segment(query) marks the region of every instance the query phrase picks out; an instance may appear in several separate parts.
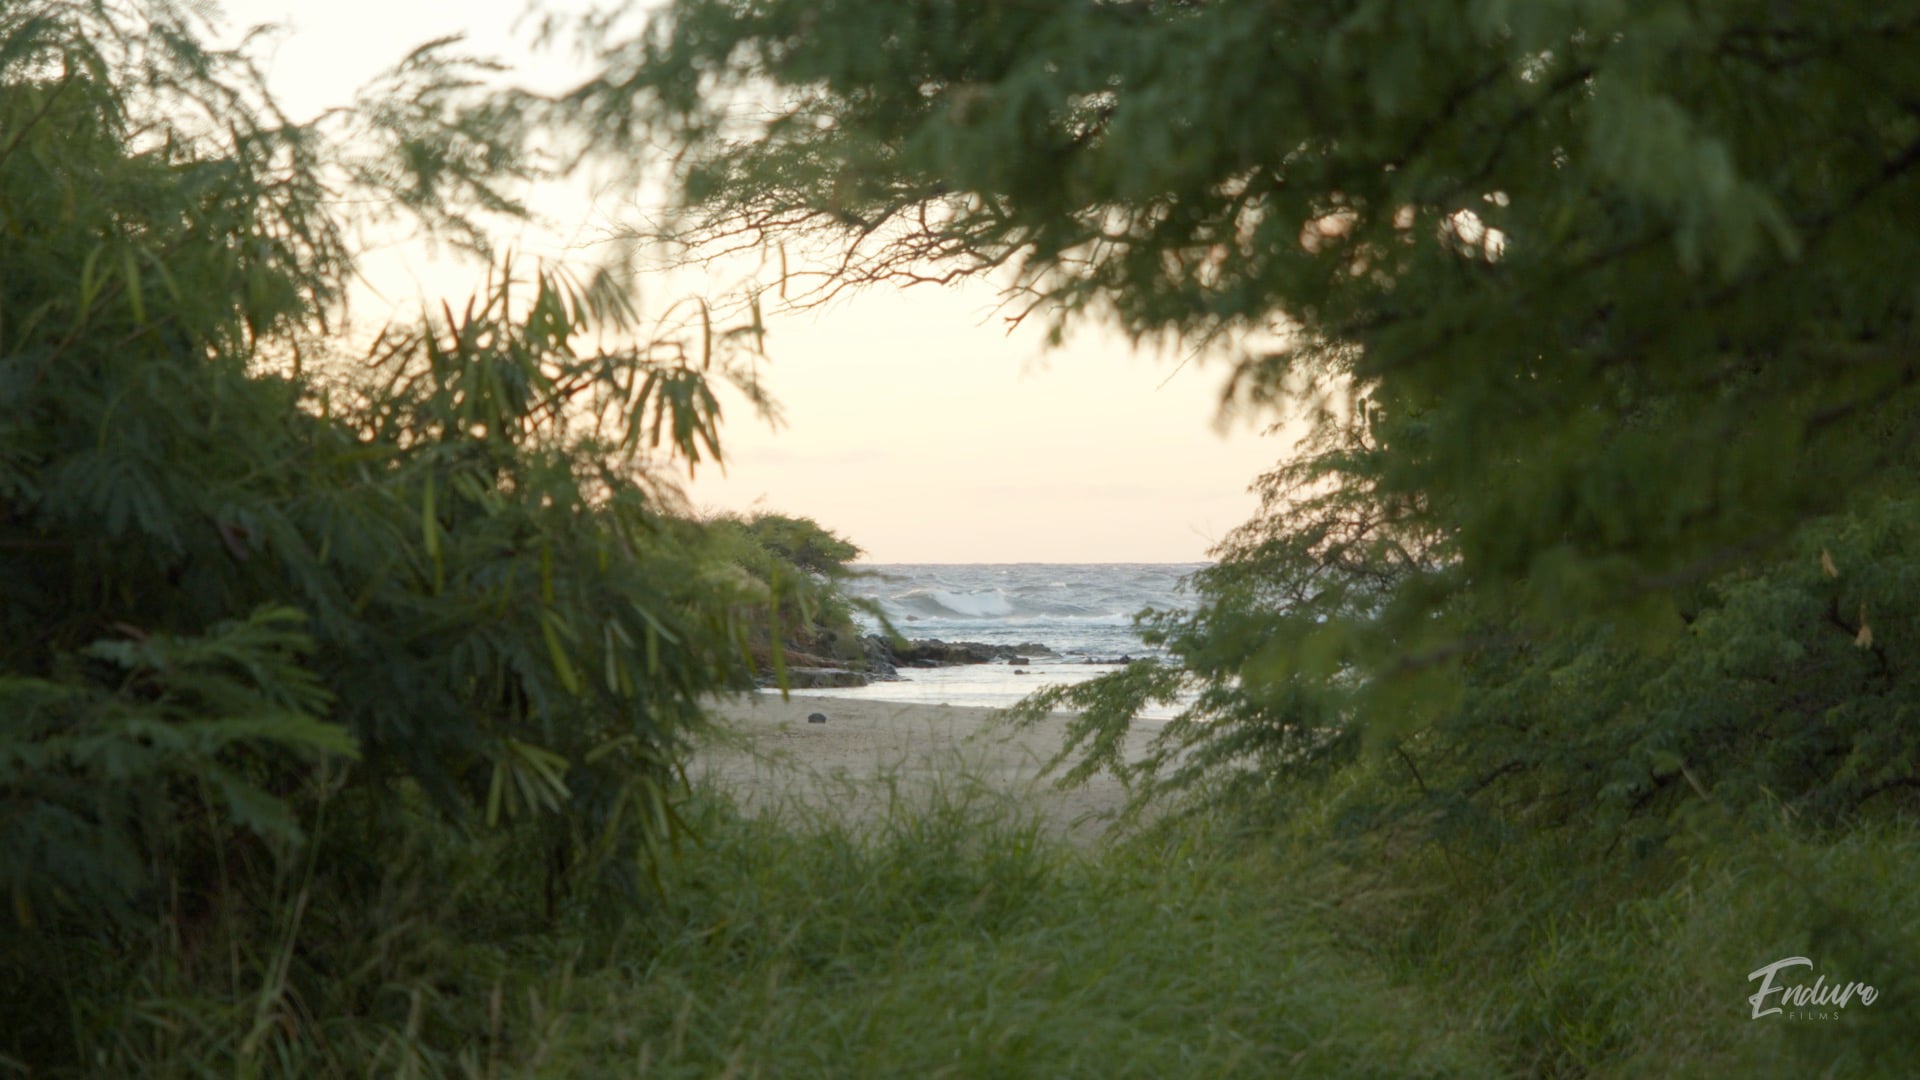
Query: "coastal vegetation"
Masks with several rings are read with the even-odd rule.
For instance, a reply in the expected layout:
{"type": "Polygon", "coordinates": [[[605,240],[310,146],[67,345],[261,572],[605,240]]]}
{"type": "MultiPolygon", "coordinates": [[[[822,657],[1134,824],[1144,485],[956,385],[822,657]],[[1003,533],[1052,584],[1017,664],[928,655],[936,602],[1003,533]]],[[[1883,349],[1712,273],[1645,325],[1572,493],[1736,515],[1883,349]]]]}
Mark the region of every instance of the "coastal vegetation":
{"type": "Polygon", "coordinates": [[[558,102],[484,89],[484,65],[427,45],[348,111],[296,123],[274,106],[245,53],[209,50],[199,17],[161,0],[0,2],[0,1071],[124,1075],[1897,1075],[1912,1064],[1920,958],[1914,451],[1920,234],[1920,15],[1901,4],[1439,4],[953,3],[942,0],[679,0],[631,32],[593,20],[600,75],[558,102]],[[1194,580],[1192,608],[1142,617],[1178,664],[1138,665],[1028,703],[1079,711],[1066,777],[1115,770],[1139,793],[1133,831],[1075,848],[969,777],[878,822],[748,815],[683,772],[707,700],[781,671],[793,651],[858,647],[840,580],[855,546],[806,518],[693,519],[673,477],[722,458],[718,397],[761,346],[759,319],[656,329],[608,274],[518,261],[486,244],[554,130],[616,158],[652,139],[679,155],[684,202],[707,237],[774,241],[805,228],[848,246],[845,283],[996,272],[1049,319],[1112,318],[1139,336],[1239,349],[1228,399],[1245,410],[1311,403],[1313,442],[1259,482],[1264,507],[1194,580]],[[398,224],[471,251],[488,270],[473,299],[349,343],[344,298],[362,228],[398,224]],[[1796,1017],[1763,1017],[1749,973],[1791,957],[1875,993],[1796,1017]],[[1142,704],[1193,696],[1142,761],[1119,751],[1142,704]]]}
{"type": "Polygon", "coordinates": [[[474,93],[480,66],[437,44],[415,52],[352,112],[295,124],[276,109],[245,54],[206,49],[198,17],[170,3],[0,4],[0,669],[0,885],[9,915],[0,931],[0,1062],[112,1074],[281,1069],[275,1056],[326,1050],[336,1021],[409,1010],[419,987],[394,991],[421,926],[458,937],[462,902],[491,917],[551,924],[573,905],[615,909],[639,902],[660,849],[678,840],[679,766],[707,695],[753,684],[752,646],[827,603],[812,570],[841,550],[828,535],[785,520],[775,540],[676,514],[670,469],[710,464],[719,456],[717,382],[758,342],[751,329],[702,324],[649,341],[627,295],[607,278],[480,251],[490,269],[471,303],[379,329],[363,352],[347,353],[344,302],[362,206],[455,245],[483,245],[487,215],[516,214],[511,186],[533,172],[512,107],[474,93]],[[470,874],[423,908],[407,902],[451,862],[470,874]]]}
{"type": "Polygon", "coordinates": [[[858,546],[811,519],[769,512],[746,515],[718,515],[703,522],[699,531],[706,549],[727,565],[738,568],[770,602],[767,614],[749,637],[749,653],[759,680],[788,684],[791,669],[860,667],[865,661],[860,632],[853,620],[855,604],[840,588],[852,572],[849,565],[860,553],[858,546]]]}
{"type": "MultiPolygon", "coordinates": [[[[1190,609],[1145,615],[1143,630],[1177,660],[1038,695],[1026,712],[1079,711],[1069,777],[1110,769],[1179,812],[1232,819],[1251,848],[1311,840],[1312,857],[1418,891],[1423,874],[1452,882],[1412,908],[1430,976],[1505,966],[1534,971],[1541,1011],[1510,998],[1491,1010],[1556,1028],[1516,1061],[1524,1071],[1631,1073],[1648,1038],[1621,983],[1562,1000],[1551,975],[1571,947],[1596,971],[1664,971],[1670,940],[1623,931],[1728,869],[1795,882],[1800,898],[1785,919],[1741,903],[1705,993],[1733,996],[1749,972],[1786,955],[1902,981],[1920,960],[1910,923],[1870,904],[1831,859],[1895,868],[1920,800],[1920,749],[1911,720],[1917,666],[1915,411],[1919,403],[1920,67],[1920,9],[1846,2],[1808,13],[1768,4],[1186,3],[992,4],[680,0],[639,33],[600,39],[606,73],[571,99],[614,143],[636,131],[675,147],[694,240],[727,245],[806,238],[838,248],[842,277],[869,283],[983,278],[1004,287],[1015,317],[1110,320],[1142,340],[1211,347],[1232,357],[1225,407],[1312,423],[1306,447],[1257,483],[1264,506],[1195,578],[1190,609]],[[1141,707],[1194,697],[1141,763],[1119,753],[1141,707]]],[[[1892,994],[1882,1010],[1847,1008],[1833,1031],[1795,1029],[1795,1056],[1758,1058],[1761,1071],[1896,1071],[1914,1045],[1892,994]]],[[[1677,1061],[1678,1071],[1725,1071],[1753,1045],[1738,1012],[1690,1018],[1707,1057],[1677,1061]]]]}

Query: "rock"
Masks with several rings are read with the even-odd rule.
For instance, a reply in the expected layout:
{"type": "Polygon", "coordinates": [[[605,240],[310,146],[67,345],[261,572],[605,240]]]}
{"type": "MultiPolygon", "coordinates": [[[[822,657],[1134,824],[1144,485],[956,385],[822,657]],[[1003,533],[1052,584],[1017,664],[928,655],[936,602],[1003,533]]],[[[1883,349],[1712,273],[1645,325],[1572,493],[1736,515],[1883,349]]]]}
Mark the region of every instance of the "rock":
{"type": "Polygon", "coordinates": [[[890,680],[899,679],[893,650],[885,638],[876,634],[863,636],[861,643],[864,656],[864,669],[872,678],[890,680]]]}
{"type": "Polygon", "coordinates": [[[816,712],[809,714],[807,719],[810,724],[825,724],[828,718],[822,713],[816,712]]]}
{"type": "Polygon", "coordinates": [[[891,649],[896,665],[911,667],[929,667],[984,663],[1034,655],[1054,655],[1051,649],[1039,643],[1024,643],[1017,645],[994,645],[977,642],[949,642],[938,639],[913,639],[891,649]]]}
{"type": "MultiPolygon", "coordinates": [[[[789,646],[784,649],[784,662],[790,668],[815,668],[834,669],[846,666],[835,658],[828,655],[820,654],[789,646]]],[[[771,666],[770,656],[766,666],[771,666]]]]}
{"type": "Polygon", "coordinates": [[[1018,664],[1030,664],[1033,656],[1053,656],[1058,655],[1049,647],[1036,641],[1014,645],[996,645],[978,642],[950,642],[939,639],[911,639],[896,643],[877,633],[862,639],[866,671],[876,678],[885,679],[899,678],[898,668],[925,668],[988,663],[1003,660],[1018,664]]]}
{"type": "Polygon", "coordinates": [[[1025,666],[1031,664],[1031,660],[1024,656],[1015,655],[1008,658],[1008,664],[1018,666],[1025,666]]]}
{"type": "Polygon", "coordinates": [[[893,653],[898,664],[913,667],[932,667],[983,662],[991,657],[984,654],[985,646],[978,646],[967,643],[950,643],[937,639],[914,639],[894,648],[893,653]]]}
{"type": "Polygon", "coordinates": [[[863,673],[842,668],[820,667],[788,667],[787,672],[789,689],[843,688],[869,685],[869,678],[863,673]]]}

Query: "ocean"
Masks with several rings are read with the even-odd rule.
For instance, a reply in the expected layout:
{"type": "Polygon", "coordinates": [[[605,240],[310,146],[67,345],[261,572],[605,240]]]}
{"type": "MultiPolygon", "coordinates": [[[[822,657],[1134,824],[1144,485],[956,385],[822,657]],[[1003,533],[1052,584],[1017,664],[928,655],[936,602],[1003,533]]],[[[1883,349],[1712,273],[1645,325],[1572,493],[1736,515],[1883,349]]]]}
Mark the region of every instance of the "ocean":
{"type": "MultiPolygon", "coordinates": [[[[1045,685],[1078,682],[1115,668],[1087,661],[1158,655],[1135,634],[1132,616],[1144,607],[1175,608],[1187,605],[1181,579],[1207,564],[862,564],[847,591],[877,602],[899,632],[907,637],[1013,645],[1038,642],[1053,650],[1054,656],[1036,655],[1023,675],[1004,662],[926,669],[902,668],[900,681],[878,682],[865,687],[794,693],[917,703],[1005,707],[1045,685]]],[[[871,619],[865,620],[867,630],[878,629],[871,619]]]]}

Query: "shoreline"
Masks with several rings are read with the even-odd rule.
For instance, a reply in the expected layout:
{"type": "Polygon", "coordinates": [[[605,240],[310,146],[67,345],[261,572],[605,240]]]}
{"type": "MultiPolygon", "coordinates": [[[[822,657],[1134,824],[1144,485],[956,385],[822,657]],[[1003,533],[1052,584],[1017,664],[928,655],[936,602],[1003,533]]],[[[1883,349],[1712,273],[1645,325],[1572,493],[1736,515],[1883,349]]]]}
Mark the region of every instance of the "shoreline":
{"type": "Polygon", "coordinates": [[[893,810],[922,807],[933,801],[957,801],[1035,817],[1047,832],[1083,844],[1102,838],[1126,803],[1127,790],[1110,774],[1065,791],[1040,772],[1062,747],[1070,714],[1058,713],[1029,728],[1013,729],[995,708],[902,702],[815,694],[788,697],[757,693],[710,701],[708,712],[716,728],[695,750],[687,772],[696,783],[706,779],[732,794],[743,810],[803,820],[825,818],[866,826],[885,824],[893,810]],[[814,712],[826,716],[824,724],[807,721],[814,712]]]}

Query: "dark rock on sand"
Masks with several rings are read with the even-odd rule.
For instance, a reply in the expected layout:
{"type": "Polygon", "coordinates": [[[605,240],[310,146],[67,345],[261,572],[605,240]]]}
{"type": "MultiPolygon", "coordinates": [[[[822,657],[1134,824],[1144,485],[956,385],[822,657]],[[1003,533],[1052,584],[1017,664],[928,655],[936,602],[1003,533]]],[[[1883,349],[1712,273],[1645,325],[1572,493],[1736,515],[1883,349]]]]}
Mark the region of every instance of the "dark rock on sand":
{"type": "Polygon", "coordinates": [[[864,656],[864,668],[868,675],[873,679],[891,680],[899,678],[893,651],[886,639],[880,635],[871,634],[863,637],[861,643],[864,656]]]}
{"type": "Polygon", "coordinates": [[[867,674],[842,668],[820,667],[788,667],[787,672],[789,689],[843,688],[869,685],[867,674]]]}
{"type": "Polygon", "coordinates": [[[916,639],[895,647],[894,652],[897,663],[903,666],[930,667],[985,663],[994,659],[989,646],[978,643],[962,642],[951,643],[937,639],[916,639]]]}
{"type": "Polygon", "coordinates": [[[818,712],[810,713],[807,719],[809,723],[816,724],[824,724],[827,720],[825,714],[818,712]]]}
{"type": "Polygon", "coordinates": [[[916,639],[890,646],[895,664],[905,667],[933,667],[983,663],[1033,655],[1054,655],[1048,646],[1032,642],[1009,645],[994,645],[977,642],[949,642],[938,639],[916,639]]]}

